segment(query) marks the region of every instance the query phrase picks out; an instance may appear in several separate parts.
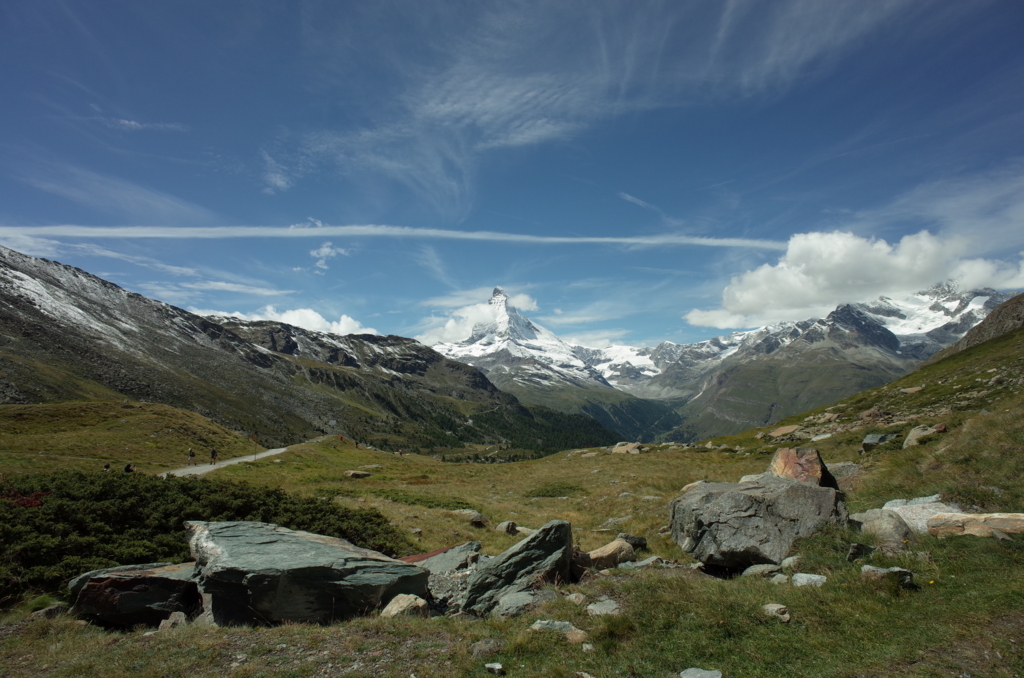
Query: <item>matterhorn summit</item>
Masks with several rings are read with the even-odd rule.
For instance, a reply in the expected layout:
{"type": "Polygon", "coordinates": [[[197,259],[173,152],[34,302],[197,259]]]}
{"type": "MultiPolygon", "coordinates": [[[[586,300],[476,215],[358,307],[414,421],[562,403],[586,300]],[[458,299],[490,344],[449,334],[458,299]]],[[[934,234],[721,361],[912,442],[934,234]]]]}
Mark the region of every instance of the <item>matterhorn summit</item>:
{"type": "Polygon", "coordinates": [[[509,303],[509,297],[501,287],[495,287],[488,304],[493,319],[475,324],[470,336],[462,342],[435,344],[433,348],[444,355],[479,368],[500,388],[513,382],[526,387],[570,385],[588,388],[597,387],[612,388],[599,372],[589,366],[575,354],[574,349],[559,338],[552,332],[528,319],[509,303]]]}

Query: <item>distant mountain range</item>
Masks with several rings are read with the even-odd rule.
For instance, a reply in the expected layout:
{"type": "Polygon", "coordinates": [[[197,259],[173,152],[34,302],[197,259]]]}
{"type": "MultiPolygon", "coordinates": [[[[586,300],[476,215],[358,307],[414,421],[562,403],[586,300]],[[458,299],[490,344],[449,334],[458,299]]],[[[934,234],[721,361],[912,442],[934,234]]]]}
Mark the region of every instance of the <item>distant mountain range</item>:
{"type": "Polygon", "coordinates": [[[921,361],[958,340],[1011,295],[988,289],[961,291],[953,283],[944,283],[901,299],[882,297],[871,303],[842,304],[825,318],[781,323],[692,344],[663,343],[655,348],[570,346],[548,330],[534,323],[509,304],[505,292],[496,287],[490,301],[495,320],[477,325],[464,342],[438,344],[434,348],[446,356],[480,367],[497,386],[528,402],[542,403],[569,412],[584,412],[628,437],[648,440],[658,437],[688,441],[760,426],[882,384],[906,373],[921,361]]]}
{"type": "Polygon", "coordinates": [[[245,322],[230,318],[206,318],[130,292],[76,268],[22,254],[0,246],[0,404],[129,398],[166,404],[203,415],[268,447],[291,444],[324,434],[339,433],[383,449],[460,448],[468,444],[539,451],[553,451],[575,446],[609,444],[619,437],[590,418],[536,407],[524,407],[515,397],[496,388],[478,369],[449,359],[414,340],[395,336],[355,335],[341,337],[274,322],[245,322]]]}

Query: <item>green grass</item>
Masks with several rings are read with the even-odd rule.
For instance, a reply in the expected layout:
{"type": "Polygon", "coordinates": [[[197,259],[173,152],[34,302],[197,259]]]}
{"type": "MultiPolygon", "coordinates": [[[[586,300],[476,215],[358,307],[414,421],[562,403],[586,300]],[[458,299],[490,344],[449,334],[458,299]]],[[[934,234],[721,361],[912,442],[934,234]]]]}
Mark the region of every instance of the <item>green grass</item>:
{"type": "Polygon", "coordinates": [[[185,466],[187,462],[187,449],[193,448],[200,462],[208,461],[210,448],[217,448],[221,460],[263,451],[261,446],[197,414],[158,404],[120,401],[82,402],[0,406],[0,473],[13,474],[69,469],[100,471],[106,463],[111,463],[113,470],[120,471],[126,463],[134,463],[141,472],[156,473],[185,466]]]}

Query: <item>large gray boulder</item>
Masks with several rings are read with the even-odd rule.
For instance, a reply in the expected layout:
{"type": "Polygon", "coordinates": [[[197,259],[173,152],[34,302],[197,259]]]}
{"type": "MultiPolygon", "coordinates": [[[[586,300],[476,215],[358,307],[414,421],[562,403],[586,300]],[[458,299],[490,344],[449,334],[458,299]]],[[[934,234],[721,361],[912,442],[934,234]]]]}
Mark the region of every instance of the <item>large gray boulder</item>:
{"type": "Polygon", "coordinates": [[[491,613],[502,598],[511,594],[531,591],[544,582],[565,583],[571,581],[572,535],[571,525],[567,521],[553,520],[544,525],[531,536],[511,547],[471,575],[465,595],[460,606],[462,611],[482,616],[491,613]]]}
{"type": "Polygon", "coordinates": [[[203,595],[204,611],[209,620],[219,625],[248,624],[274,624],[284,622],[325,623],[367,612],[385,605],[398,594],[411,594],[428,599],[428,570],[396,560],[374,551],[357,547],[342,539],[293,530],[266,523],[240,521],[236,522],[185,522],[191,551],[197,562],[197,581],[203,595]]]}
{"type": "Polygon", "coordinates": [[[195,569],[195,563],[174,564],[165,563],[123,566],[88,572],[72,580],[68,586],[75,601],[70,613],[103,625],[127,628],[142,625],[155,627],[178,611],[191,618],[201,610],[201,597],[196,584],[191,580],[195,569]]]}
{"type": "Polygon", "coordinates": [[[846,524],[847,514],[842,493],[833,488],[765,473],[744,483],[698,483],[670,504],[670,522],[673,540],[684,550],[706,564],[736,569],[762,563],[780,564],[789,553],[795,539],[809,536],[828,523],[846,524]]]}

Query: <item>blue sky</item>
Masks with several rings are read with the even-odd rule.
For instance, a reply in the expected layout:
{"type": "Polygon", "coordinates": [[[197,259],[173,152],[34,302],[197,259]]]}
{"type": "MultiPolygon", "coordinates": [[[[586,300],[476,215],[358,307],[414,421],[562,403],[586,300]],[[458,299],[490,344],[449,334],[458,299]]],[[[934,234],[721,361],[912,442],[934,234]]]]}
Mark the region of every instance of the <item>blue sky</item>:
{"type": "Polygon", "coordinates": [[[495,285],[502,285],[529,315],[561,336],[590,345],[697,341],[738,328],[823,314],[839,303],[908,293],[952,277],[966,286],[1024,288],[1024,3],[1005,1],[833,0],[618,2],[165,2],[8,0],[0,10],[0,245],[77,266],[134,291],[194,310],[239,313],[343,332],[369,329],[436,341],[465,335],[495,285]]]}

